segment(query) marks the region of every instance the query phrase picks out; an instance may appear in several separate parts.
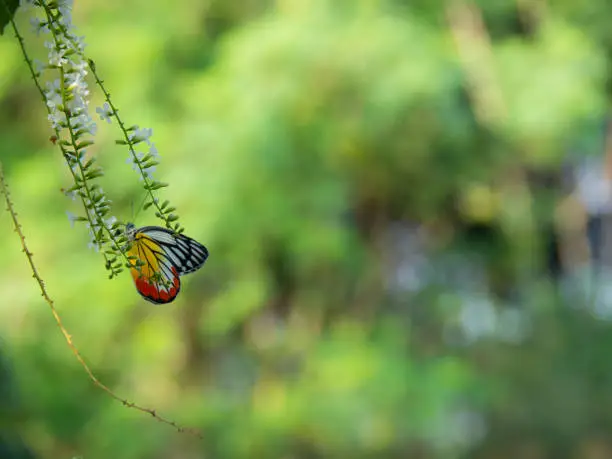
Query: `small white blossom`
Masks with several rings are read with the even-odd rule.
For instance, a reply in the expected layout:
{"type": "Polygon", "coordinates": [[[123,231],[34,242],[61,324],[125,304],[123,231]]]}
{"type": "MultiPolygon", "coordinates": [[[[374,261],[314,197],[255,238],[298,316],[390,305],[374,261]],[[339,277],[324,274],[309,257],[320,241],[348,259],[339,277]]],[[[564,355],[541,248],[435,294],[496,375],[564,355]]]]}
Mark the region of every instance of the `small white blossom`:
{"type": "Polygon", "coordinates": [[[140,170],[138,165],[145,155],[143,152],[134,152],[134,154],[130,154],[126,160],[126,163],[131,165],[133,170],[136,171],[140,170]],[[136,158],[133,158],[135,154],[136,158]]]}
{"type": "Polygon", "coordinates": [[[90,135],[95,136],[97,132],[97,125],[93,120],[87,127],[87,131],[90,135]]]}
{"type": "Polygon", "coordinates": [[[153,131],[152,128],[137,128],[129,135],[129,139],[136,142],[141,142],[143,141],[150,145],[151,143],[149,139],[152,135],[153,131]]]}
{"type": "Polygon", "coordinates": [[[96,109],[96,113],[98,113],[100,117],[100,119],[106,121],[110,124],[111,122],[111,117],[113,114],[113,112],[111,108],[108,103],[103,103],[105,104],[101,107],[97,107],[96,109]]]}
{"type": "Polygon", "coordinates": [[[47,64],[43,62],[38,59],[33,59],[33,64],[35,73],[38,75],[39,75],[47,68],[47,64]]]}
{"type": "Polygon", "coordinates": [[[60,81],[57,79],[52,82],[47,82],[46,84],[45,97],[47,105],[52,111],[58,109],[58,107],[62,105],[62,99],[60,89],[60,81]]]}
{"type": "Polygon", "coordinates": [[[153,158],[157,159],[161,158],[160,157],[159,153],[154,143],[152,143],[150,144],[149,153],[153,158]]]}
{"type": "Polygon", "coordinates": [[[88,87],[85,78],[87,74],[86,70],[80,70],[82,71],[77,70],[67,73],[66,74],[66,84],[69,90],[79,93],[80,96],[86,97],[89,93],[88,87]]]}
{"type": "Polygon", "coordinates": [[[72,26],[72,0],[59,0],[58,3],[58,9],[60,13],[60,22],[65,26],[70,29],[72,26]]]}
{"type": "Polygon", "coordinates": [[[46,82],[46,84],[47,92],[51,93],[60,94],[60,90],[61,84],[59,79],[56,79],[52,82],[46,82]]]}
{"type": "Polygon", "coordinates": [[[49,33],[50,30],[47,22],[38,18],[30,18],[30,23],[33,31],[38,37],[42,31],[44,33],[49,33]]]}
{"type": "Polygon", "coordinates": [[[85,40],[84,42],[85,37],[83,36],[72,36],[74,48],[80,55],[84,52],[86,45],[85,40]]]}
{"type": "Polygon", "coordinates": [[[67,216],[70,223],[71,227],[74,227],[74,225],[78,218],[76,215],[69,211],[66,211],[67,216]]]}
{"type": "Polygon", "coordinates": [[[81,74],[84,76],[88,74],[87,67],[88,69],[88,65],[84,60],[80,60],[75,62],[71,61],[71,64],[72,70],[81,74]]]}
{"type": "Polygon", "coordinates": [[[110,228],[118,221],[116,217],[114,216],[110,216],[112,217],[107,218],[104,223],[109,228],[110,228]]]}
{"type": "Polygon", "coordinates": [[[75,116],[71,117],[71,126],[75,129],[83,129],[88,130],[93,121],[88,113],[78,113],[83,111],[78,107],[72,107],[72,111],[80,114],[75,116]]]}
{"type": "MultiPolygon", "coordinates": [[[[66,191],[64,192],[65,196],[69,197],[73,201],[75,201],[77,196],[77,192],[74,190],[70,191],[66,191]]],[[[70,217],[69,218],[70,220],[70,217]]]]}
{"type": "Polygon", "coordinates": [[[59,110],[59,108],[62,104],[62,99],[60,95],[56,94],[47,94],[46,97],[46,103],[49,108],[53,111],[55,110],[59,110]]]}
{"type": "Polygon", "coordinates": [[[144,168],[143,171],[143,175],[140,176],[140,180],[144,182],[144,178],[151,179],[152,179],[152,173],[155,172],[156,168],[155,166],[149,166],[151,167],[144,168]]]}
{"type": "Polygon", "coordinates": [[[52,66],[57,67],[61,67],[69,61],[64,57],[66,51],[63,49],[59,49],[55,48],[50,50],[48,56],[49,62],[52,66]]]}
{"type": "Polygon", "coordinates": [[[51,112],[48,116],[48,120],[49,120],[54,130],[55,129],[61,129],[66,122],[66,118],[64,113],[60,111],[56,110],[51,112]]]}

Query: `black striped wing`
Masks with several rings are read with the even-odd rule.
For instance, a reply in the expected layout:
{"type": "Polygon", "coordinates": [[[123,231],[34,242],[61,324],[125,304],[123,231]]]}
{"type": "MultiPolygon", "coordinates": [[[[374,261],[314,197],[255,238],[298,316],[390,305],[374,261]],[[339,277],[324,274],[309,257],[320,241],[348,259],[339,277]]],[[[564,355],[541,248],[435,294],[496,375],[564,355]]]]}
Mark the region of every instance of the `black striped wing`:
{"type": "Polygon", "coordinates": [[[163,250],[165,255],[176,269],[179,275],[187,274],[196,271],[204,264],[208,257],[209,253],[206,247],[193,239],[181,234],[175,233],[163,227],[151,226],[147,226],[138,229],[137,232],[142,233],[156,242],[163,250]]]}

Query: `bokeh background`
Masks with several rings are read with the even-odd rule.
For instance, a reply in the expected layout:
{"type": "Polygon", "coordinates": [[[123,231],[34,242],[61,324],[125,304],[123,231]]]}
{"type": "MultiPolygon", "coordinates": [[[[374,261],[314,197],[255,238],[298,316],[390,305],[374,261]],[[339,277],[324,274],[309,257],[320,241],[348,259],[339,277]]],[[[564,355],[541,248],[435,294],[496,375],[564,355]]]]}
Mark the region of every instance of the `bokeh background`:
{"type": "MultiPolygon", "coordinates": [[[[602,459],[612,457],[612,310],[610,228],[612,156],[607,113],[611,93],[612,11],[607,1],[482,0],[449,2],[426,0],[180,0],[175,2],[126,0],[119,2],[76,2],[73,19],[126,122],[150,128],[162,158],[155,177],[171,184],[161,195],[174,203],[188,234],[208,245],[211,255],[204,268],[183,279],[183,290],[174,304],[156,307],[139,298],[128,275],[109,281],[100,255],[89,249],[85,226],[71,226],[65,213],[79,208],[59,191],[71,183],[59,150],[51,145],[45,112],[10,30],[0,38],[0,156],[31,251],[73,339],[100,379],[121,396],[151,408],[181,424],[203,429],[205,440],[194,439],[114,401],[92,384],[66,345],[33,279],[6,211],[0,211],[0,457],[109,459],[276,458],[553,459],[602,459]]],[[[141,225],[157,223],[151,211],[137,211],[144,195],[115,127],[100,121],[94,153],[107,173],[101,181],[119,218],[141,225]]],[[[33,56],[44,56],[41,42],[30,32],[27,13],[16,14],[33,56]]],[[[102,104],[100,92],[92,88],[93,106],[102,104]]]]}

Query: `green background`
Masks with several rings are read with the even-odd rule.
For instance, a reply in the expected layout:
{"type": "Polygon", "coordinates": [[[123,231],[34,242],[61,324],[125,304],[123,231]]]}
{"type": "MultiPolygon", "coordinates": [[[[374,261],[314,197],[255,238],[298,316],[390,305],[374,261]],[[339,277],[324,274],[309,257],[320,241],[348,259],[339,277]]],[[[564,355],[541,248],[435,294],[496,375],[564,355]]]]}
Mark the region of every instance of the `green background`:
{"type": "MultiPolygon", "coordinates": [[[[7,372],[0,385],[0,431],[13,444],[18,437],[38,458],[377,458],[603,458],[612,456],[612,384],[610,302],[583,295],[587,282],[574,280],[589,259],[572,257],[560,271],[548,261],[561,201],[571,248],[581,246],[580,211],[566,197],[561,165],[603,154],[603,126],[609,97],[612,50],[612,11],[606,0],[544,2],[479,0],[492,49],[480,55],[478,28],[467,23],[467,51],[478,55],[473,68],[485,75],[474,89],[449,28],[449,3],[434,1],[333,0],[165,1],[126,0],[121,2],[76,2],[73,20],[126,123],[151,128],[162,159],[154,177],[171,185],[159,194],[175,204],[187,234],[208,246],[211,257],[200,271],[183,278],[182,292],[172,305],[154,306],[138,297],[128,273],[109,281],[100,255],[87,248],[88,236],[83,224],[71,228],[66,214],[80,209],[59,191],[72,185],[60,151],[50,143],[46,114],[9,27],[0,40],[0,155],[30,249],[67,328],[96,375],[119,395],[205,434],[200,442],[115,401],[93,386],[65,343],[31,275],[6,210],[0,213],[0,341],[7,372]],[[491,89],[501,102],[502,119],[479,118],[477,94],[491,89]]],[[[128,150],[114,143],[122,134],[101,120],[93,152],[107,173],[100,181],[118,217],[142,225],[158,223],[151,211],[136,211],[144,196],[138,177],[126,163],[128,150]]],[[[18,10],[17,19],[33,56],[44,58],[41,40],[29,31],[28,13],[18,10]]],[[[92,110],[103,103],[99,90],[92,86],[92,110]]]]}

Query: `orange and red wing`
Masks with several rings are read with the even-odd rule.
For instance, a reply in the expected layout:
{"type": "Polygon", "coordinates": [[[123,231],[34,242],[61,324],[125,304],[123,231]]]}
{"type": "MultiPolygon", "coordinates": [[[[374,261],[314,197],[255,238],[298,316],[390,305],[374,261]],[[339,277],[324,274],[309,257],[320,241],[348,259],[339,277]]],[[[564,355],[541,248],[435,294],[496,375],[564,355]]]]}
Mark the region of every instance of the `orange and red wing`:
{"type": "Polygon", "coordinates": [[[140,267],[133,266],[130,270],[136,287],[139,293],[147,300],[156,304],[163,304],[172,302],[176,297],[180,290],[180,284],[179,273],[161,246],[157,244],[154,240],[141,233],[137,233],[128,254],[140,261],[140,267]]]}

